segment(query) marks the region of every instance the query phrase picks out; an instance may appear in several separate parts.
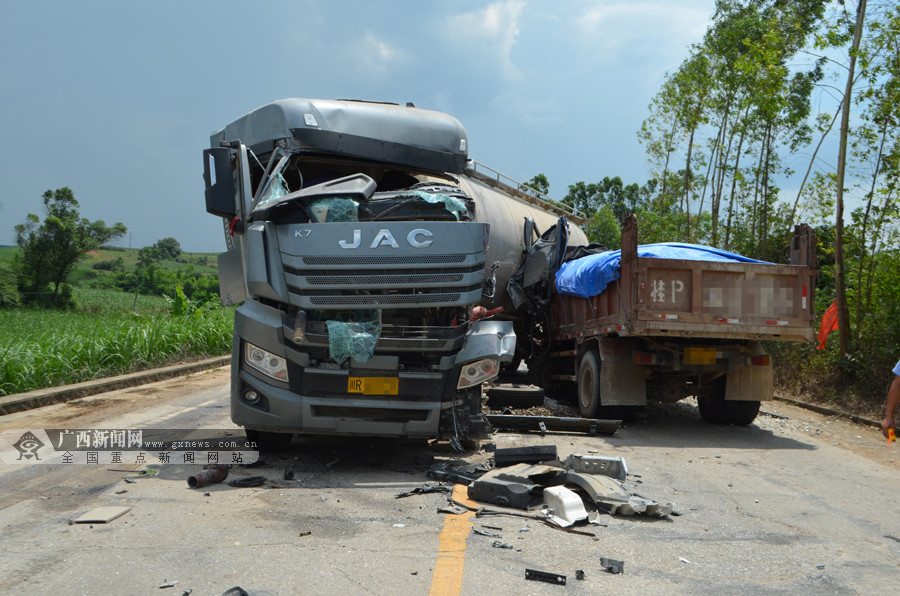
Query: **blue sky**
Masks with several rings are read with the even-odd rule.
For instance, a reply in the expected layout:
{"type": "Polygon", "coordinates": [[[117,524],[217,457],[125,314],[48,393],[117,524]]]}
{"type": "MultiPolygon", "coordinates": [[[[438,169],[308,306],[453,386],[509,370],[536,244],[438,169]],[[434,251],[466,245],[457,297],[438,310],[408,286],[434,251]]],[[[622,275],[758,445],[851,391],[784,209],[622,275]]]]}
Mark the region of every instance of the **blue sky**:
{"type": "Polygon", "coordinates": [[[666,72],[675,70],[688,53],[689,44],[700,41],[714,9],[714,0],[683,0],[538,2],[534,0],[419,2],[362,2],[354,0],[123,2],[36,1],[7,3],[0,26],[0,183],[0,244],[15,244],[13,228],[31,212],[43,216],[42,192],[66,186],[72,188],[86,218],[125,223],[131,233],[118,244],[138,248],[172,236],[188,251],[215,252],[225,249],[220,220],[204,211],[201,153],[213,131],[258,106],[283,97],[347,98],[406,103],[453,114],[467,127],[471,157],[515,179],[526,180],[539,172],[548,175],[552,196],[562,198],[572,183],[619,175],[628,184],[649,178],[645,154],[635,135],[666,72]]]}

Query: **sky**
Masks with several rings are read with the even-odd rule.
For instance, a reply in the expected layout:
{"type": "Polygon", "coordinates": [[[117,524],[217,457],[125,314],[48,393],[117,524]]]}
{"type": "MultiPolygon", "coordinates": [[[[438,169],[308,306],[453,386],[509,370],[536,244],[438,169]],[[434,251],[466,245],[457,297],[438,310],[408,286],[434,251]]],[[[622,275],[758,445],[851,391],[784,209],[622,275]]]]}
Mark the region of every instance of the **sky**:
{"type": "Polygon", "coordinates": [[[550,181],[550,195],[561,199],[577,181],[596,182],[608,175],[643,184],[650,172],[637,132],[666,73],[674,71],[688,55],[688,46],[701,40],[714,10],[714,0],[576,0],[557,2],[531,0],[465,1],[258,0],[252,3],[227,0],[158,1],[150,2],[36,0],[6,3],[0,33],[0,245],[15,244],[14,226],[33,213],[43,217],[42,193],[66,186],[73,190],[84,218],[124,223],[130,232],[116,244],[140,249],[168,236],[177,239],[186,252],[219,252],[225,249],[221,219],[205,213],[201,156],[211,133],[255,108],[280,98],[355,99],[392,102],[446,112],[460,119],[468,132],[470,157],[519,181],[543,172],[550,181]]]}

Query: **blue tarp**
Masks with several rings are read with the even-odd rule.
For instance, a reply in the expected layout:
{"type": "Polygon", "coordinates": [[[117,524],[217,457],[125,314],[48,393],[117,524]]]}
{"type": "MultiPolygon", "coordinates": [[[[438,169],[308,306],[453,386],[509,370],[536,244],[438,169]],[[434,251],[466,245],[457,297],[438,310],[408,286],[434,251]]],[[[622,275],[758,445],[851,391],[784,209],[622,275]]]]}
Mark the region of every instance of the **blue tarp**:
{"type": "MultiPolygon", "coordinates": [[[[619,278],[621,251],[615,250],[587,256],[564,263],[556,274],[556,289],[559,294],[578,296],[585,298],[601,294],[610,282],[619,278]]],[[[638,256],[671,259],[705,261],[767,263],[708,246],[680,243],[658,243],[638,246],[638,256]]]]}

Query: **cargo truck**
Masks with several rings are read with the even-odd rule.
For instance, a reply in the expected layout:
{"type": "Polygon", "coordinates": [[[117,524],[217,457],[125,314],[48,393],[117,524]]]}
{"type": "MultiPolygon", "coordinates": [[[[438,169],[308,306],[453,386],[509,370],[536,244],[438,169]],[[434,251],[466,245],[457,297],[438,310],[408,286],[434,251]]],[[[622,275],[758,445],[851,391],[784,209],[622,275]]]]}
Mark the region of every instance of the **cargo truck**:
{"type": "Polygon", "coordinates": [[[342,100],[293,99],[279,100],[255,109],[212,134],[203,158],[207,212],[222,217],[228,250],[219,257],[220,293],[224,304],[236,304],[231,375],[231,418],[265,449],[283,448],[295,433],[444,439],[461,448],[489,436],[491,428],[481,409],[481,384],[496,377],[502,365],[514,366],[521,356],[516,350],[516,333],[530,323],[506,290],[510,278],[520,267],[533,238],[563,222],[571,244],[587,243],[583,231],[574,224],[584,223],[577,212],[468,159],[468,139],[462,124],[450,115],[411,106],[342,100]]]}
{"type": "MultiPolygon", "coordinates": [[[[816,274],[815,238],[812,229],[804,223],[795,227],[788,264],[764,263],[742,258],[721,261],[643,256],[638,244],[636,217],[628,214],[623,224],[618,262],[606,288],[600,293],[584,292],[583,296],[554,292],[549,303],[546,348],[528,363],[548,391],[575,394],[582,417],[619,417],[649,401],[674,402],[690,396],[696,396],[702,418],[713,423],[747,425],[755,419],[762,401],[773,399],[773,365],[762,344],[765,340],[807,342],[814,338],[814,294],[816,274]]],[[[568,270],[558,272],[555,290],[566,284],[568,270]]],[[[565,267],[579,262],[568,261],[565,267]]]]}

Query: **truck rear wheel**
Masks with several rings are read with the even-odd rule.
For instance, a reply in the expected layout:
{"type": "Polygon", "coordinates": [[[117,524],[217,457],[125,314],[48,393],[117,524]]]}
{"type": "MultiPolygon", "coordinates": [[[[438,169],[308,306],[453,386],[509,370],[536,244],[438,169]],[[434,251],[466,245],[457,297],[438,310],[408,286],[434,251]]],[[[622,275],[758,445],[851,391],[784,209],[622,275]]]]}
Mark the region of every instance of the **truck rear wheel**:
{"type": "Polygon", "coordinates": [[[746,426],[752,423],[758,414],[760,407],[760,401],[725,400],[726,377],[722,376],[714,381],[713,386],[710,391],[698,397],[698,405],[701,416],[704,421],[715,424],[730,424],[746,426]]]}
{"type": "Polygon", "coordinates": [[[600,359],[596,350],[589,350],[583,355],[579,369],[577,383],[578,405],[583,418],[596,418],[600,407],[600,393],[599,389],[600,377],[600,359]]]}

